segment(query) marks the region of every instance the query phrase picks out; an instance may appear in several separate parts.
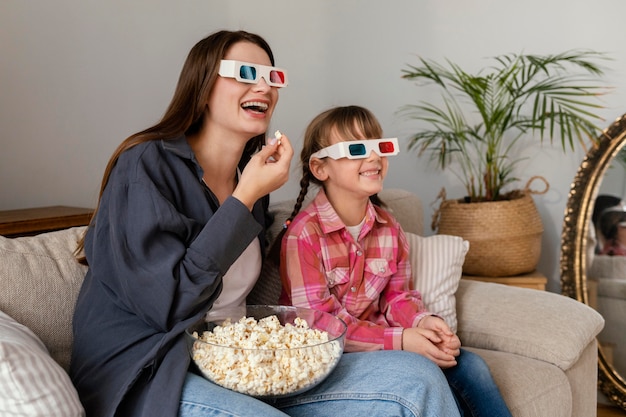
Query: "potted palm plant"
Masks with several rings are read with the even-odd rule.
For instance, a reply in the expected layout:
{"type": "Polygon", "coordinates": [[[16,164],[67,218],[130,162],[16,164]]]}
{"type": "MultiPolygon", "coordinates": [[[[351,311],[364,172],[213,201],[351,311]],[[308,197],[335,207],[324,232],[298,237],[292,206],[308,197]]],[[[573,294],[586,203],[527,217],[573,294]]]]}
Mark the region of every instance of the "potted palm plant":
{"type": "Polygon", "coordinates": [[[508,190],[518,179],[515,175],[515,167],[519,160],[518,142],[523,138],[559,140],[564,151],[572,149],[578,144],[585,147],[590,139],[593,145],[601,129],[594,123],[601,119],[595,112],[603,107],[597,99],[607,90],[599,81],[604,70],[594,61],[605,58],[603,54],[591,51],[574,50],[552,55],[507,54],[494,57],[492,65],[472,74],[448,60],[444,65],[419,57],[420,65],[403,69],[403,78],[416,82],[419,87],[438,89],[441,94],[441,103],[422,102],[405,106],[399,111],[405,116],[420,123],[421,128],[409,138],[409,148],[418,150],[418,155],[428,154],[440,169],[450,169],[465,187],[466,197],[448,201],[444,196],[432,226],[438,233],[459,235],[471,241],[464,269],[465,274],[492,276],[516,275],[532,271],[538,262],[543,228],[527,184],[526,188],[508,190]],[[511,213],[503,216],[501,231],[497,227],[495,213],[508,207],[511,213]],[[521,211],[529,211],[529,219],[519,219],[521,211]],[[490,255],[490,246],[497,250],[497,255],[490,255]],[[522,236],[511,236],[519,228],[522,236]],[[484,209],[488,218],[480,221],[484,209]],[[523,255],[530,259],[523,262],[518,258],[523,255]],[[473,213],[464,219],[462,212],[473,213]]]}

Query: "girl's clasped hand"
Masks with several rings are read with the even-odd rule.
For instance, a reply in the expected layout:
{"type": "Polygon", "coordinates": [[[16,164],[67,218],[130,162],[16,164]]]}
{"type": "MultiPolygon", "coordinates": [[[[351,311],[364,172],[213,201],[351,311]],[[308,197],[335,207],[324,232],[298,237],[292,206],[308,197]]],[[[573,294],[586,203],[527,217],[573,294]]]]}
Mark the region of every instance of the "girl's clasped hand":
{"type": "Polygon", "coordinates": [[[420,322],[417,328],[405,328],[403,332],[402,346],[403,350],[418,353],[430,359],[443,369],[449,368],[457,364],[456,358],[460,353],[461,342],[457,335],[451,331],[449,327],[444,320],[436,316],[426,316],[420,322]]]}

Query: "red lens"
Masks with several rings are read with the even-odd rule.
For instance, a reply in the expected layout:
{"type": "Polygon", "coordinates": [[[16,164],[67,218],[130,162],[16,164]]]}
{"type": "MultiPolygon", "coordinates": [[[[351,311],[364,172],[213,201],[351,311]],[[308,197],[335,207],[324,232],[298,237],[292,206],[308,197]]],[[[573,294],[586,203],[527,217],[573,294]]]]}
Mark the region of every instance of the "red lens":
{"type": "Polygon", "coordinates": [[[285,80],[285,76],[284,72],[275,70],[271,70],[273,71],[270,71],[270,78],[271,82],[279,84],[284,84],[285,80]]]}
{"type": "Polygon", "coordinates": [[[379,151],[383,154],[389,153],[393,153],[395,149],[394,148],[394,143],[390,141],[386,142],[380,142],[379,145],[379,151]]]}

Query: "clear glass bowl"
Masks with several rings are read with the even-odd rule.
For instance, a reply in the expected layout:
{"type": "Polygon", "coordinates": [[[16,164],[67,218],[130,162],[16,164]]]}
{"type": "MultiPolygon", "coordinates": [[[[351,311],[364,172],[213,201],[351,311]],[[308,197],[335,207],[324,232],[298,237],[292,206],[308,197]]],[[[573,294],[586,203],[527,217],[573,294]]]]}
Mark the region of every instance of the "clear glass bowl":
{"type": "MultiPolygon", "coordinates": [[[[191,357],[203,376],[215,383],[232,390],[260,398],[276,398],[299,394],[314,387],[326,378],[336,366],[343,352],[347,326],[342,320],[328,313],[302,308],[287,306],[259,305],[223,310],[217,313],[210,312],[202,319],[186,330],[186,336],[191,357]],[[288,337],[293,337],[290,346],[298,346],[300,341],[307,340],[308,346],[274,348],[261,341],[272,337],[262,336],[254,343],[260,347],[240,347],[243,339],[248,343],[254,336],[235,331],[230,327],[233,333],[219,342],[201,340],[203,333],[224,330],[219,328],[228,320],[232,323],[237,323],[243,317],[252,318],[257,321],[275,315],[282,327],[288,324],[293,325],[288,337]],[[313,329],[327,333],[327,341],[319,341],[312,337],[311,330],[306,330],[299,319],[304,320],[309,329],[313,329]]],[[[284,336],[276,342],[284,342],[284,336]]]]}

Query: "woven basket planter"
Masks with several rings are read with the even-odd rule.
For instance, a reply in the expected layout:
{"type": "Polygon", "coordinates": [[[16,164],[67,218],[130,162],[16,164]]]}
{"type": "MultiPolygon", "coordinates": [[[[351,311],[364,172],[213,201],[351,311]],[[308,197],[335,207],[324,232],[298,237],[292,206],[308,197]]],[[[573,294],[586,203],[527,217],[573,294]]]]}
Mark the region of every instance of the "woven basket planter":
{"type": "Polygon", "coordinates": [[[463,274],[490,277],[514,276],[531,272],[535,270],[540,258],[543,229],[542,221],[528,187],[524,190],[516,192],[520,197],[509,200],[484,202],[466,203],[462,200],[443,200],[436,215],[438,219],[432,223],[439,234],[461,236],[471,244],[463,266],[463,274]]]}

